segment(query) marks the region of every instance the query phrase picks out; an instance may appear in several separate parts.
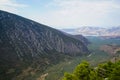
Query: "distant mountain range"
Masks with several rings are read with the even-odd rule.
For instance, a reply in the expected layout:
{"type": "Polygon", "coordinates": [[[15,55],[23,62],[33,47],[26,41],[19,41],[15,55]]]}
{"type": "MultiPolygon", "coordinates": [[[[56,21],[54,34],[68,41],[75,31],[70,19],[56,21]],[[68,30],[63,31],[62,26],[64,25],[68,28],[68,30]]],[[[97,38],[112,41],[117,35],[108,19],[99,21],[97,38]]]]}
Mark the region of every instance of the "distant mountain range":
{"type": "MultiPolygon", "coordinates": [[[[17,15],[2,11],[0,11],[0,80],[29,80],[30,79],[23,79],[18,77],[17,79],[15,77],[22,73],[21,71],[26,68],[32,66],[32,69],[34,66],[36,73],[39,69],[41,71],[45,69],[47,65],[50,65],[58,62],[64,60],[65,56],[78,56],[88,54],[89,52],[86,45],[87,43],[86,44],[84,40],[87,40],[82,36],[77,38],[73,37],[75,35],[71,35],[52,28],[42,24],[40,24],[31,20],[21,17],[17,15]],[[12,69],[12,72],[8,72],[11,71],[12,69]]],[[[26,77],[25,74],[24,76],[26,77]]]]}
{"type": "Polygon", "coordinates": [[[120,26],[116,27],[107,28],[97,27],[91,27],[87,26],[89,27],[82,27],[75,29],[63,29],[61,30],[69,33],[72,34],[76,35],[74,34],[80,34],[86,36],[100,36],[108,38],[120,38],[120,26]]]}

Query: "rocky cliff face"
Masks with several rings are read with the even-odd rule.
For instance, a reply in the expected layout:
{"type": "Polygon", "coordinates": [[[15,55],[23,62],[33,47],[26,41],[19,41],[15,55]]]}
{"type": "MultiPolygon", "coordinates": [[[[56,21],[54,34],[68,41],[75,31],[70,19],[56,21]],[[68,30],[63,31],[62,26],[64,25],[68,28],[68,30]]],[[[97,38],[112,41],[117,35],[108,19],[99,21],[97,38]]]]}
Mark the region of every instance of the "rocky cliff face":
{"type": "Polygon", "coordinates": [[[16,15],[1,11],[0,12],[0,52],[2,56],[2,58],[8,58],[12,59],[13,57],[13,55],[16,59],[20,59],[22,60],[27,57],[29,59],[40,56],[41,54],[48,53],[48,51],[52,51],[53,50],[57,52],[59,52],[70,55],[81,55],[83,53],[88,53],[88,49],[87,48],[82,41],[76,39],[63,34],[63,33],[57,30],[41,24],[35,22],[24,18],[16,15]]]}

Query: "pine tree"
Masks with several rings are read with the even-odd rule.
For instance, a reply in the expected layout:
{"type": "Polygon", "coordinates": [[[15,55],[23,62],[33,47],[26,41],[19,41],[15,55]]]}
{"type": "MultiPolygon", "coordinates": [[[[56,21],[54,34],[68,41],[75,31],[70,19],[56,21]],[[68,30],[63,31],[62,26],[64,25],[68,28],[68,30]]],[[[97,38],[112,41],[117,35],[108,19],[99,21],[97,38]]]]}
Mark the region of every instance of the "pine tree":
{"type": "Polygon", "coordinates": [[[69,74],[71,73],[65,73],[64,76],[63,80],[120,80],[120,61],[114,63],[110,62],[102,63],[104,64],[99,64],[99,66],[94,68],[95,67],[91,67],[88,62],[84,61],[78,65],[73,72],[74,73],[69,74]]]}

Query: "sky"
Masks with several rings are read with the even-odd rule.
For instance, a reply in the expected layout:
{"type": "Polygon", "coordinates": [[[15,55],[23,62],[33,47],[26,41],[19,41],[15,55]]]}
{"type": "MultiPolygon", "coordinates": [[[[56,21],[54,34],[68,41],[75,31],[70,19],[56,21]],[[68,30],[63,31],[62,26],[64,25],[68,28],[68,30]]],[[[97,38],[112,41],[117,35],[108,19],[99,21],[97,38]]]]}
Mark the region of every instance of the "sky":
{"type": "Polygon", "coordinates": [[[88,26],[103,27],[107,27],[120,26],[120,0],[0,0],[0,10],[2,10],[17,14],[22,16],[33,20],[38,22],[52,27],[55,28],[59,29],[64,28],[78,28],[84,26],[88,26]]]}

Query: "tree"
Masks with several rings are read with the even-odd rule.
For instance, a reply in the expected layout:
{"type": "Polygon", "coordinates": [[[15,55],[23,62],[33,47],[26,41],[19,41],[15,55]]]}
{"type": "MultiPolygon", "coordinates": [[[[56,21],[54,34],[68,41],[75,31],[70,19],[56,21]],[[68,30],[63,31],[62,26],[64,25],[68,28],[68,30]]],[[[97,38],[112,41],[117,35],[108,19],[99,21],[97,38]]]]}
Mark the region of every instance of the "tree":
{"type": "Polygon", "coordinates": [[[64,73],[64,77],[63,80],[78,80],[76,76],[73,74],[68,73],[64,73]]]}
{"type": "Polygon", "coordinates": [[[108,79],[113,80],[120,80],[120,65],[117,65],[114,69],[112,73],[111,74],[110,78],[108,79]]]}
{"type": "Polygon", "coordinates": [[[90,66],[88,62],[84,61],[76,67],[72,74],[65,73],[64,76],[63,80],[96,80],[96,73],[90,66]]]}
{"type": "Polygon", "coordinates": [[[89,78],[90,70],[89,63],[85,61],[84,61],[76,67],[73,74],[76,75],[79,80],[88,80],[89,78]]]}
{"type": "Polygon", "coordinates": [[[63,80],[120,80],[120,61],[114,63],[110,62],[111,61],[104,63],[98,65],[100,66],[93,68],[95,67],[91,67],[88,62],[84,61],[78,65],[73,72],[74,73],[69,74],[71,73],[65,73],[64,76],[63,80]]]}

